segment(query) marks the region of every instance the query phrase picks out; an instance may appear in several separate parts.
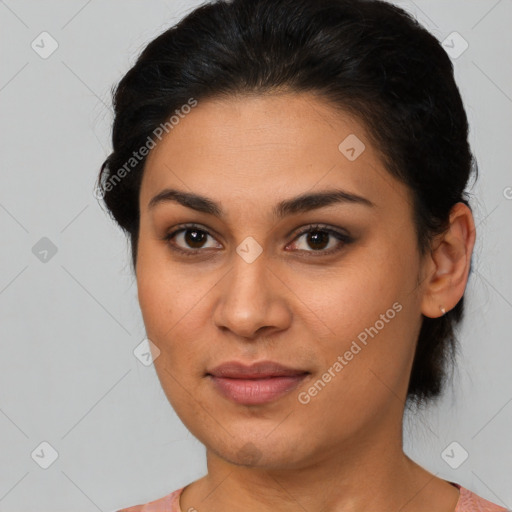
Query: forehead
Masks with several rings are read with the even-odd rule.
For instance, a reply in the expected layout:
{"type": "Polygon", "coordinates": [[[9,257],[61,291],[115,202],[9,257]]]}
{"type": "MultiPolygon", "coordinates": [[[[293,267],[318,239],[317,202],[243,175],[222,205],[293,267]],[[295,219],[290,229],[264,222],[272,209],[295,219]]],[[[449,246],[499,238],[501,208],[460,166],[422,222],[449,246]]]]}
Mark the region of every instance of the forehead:
{"type": "Polygon", "coordinates": [[[319,152],[322,147],[333,144],[335,149],[346,136],[352,134],[363,140],[368,139],[364,125],[353,115],[335,109],[324,100],[306,93],[275,93],[264,95],[241,95],[225,98],[217,98],[201,101],[187,114],[175,118],[175,124],[151,152],[147,166],[151,165],[150,160],[167,157],[164,153],[171,151],[177,156],[177,152],[186,151],[193,146],[197,155],[217,153],[219,157],[233,152],[254,154],[261,152],[263,155],[285,151],[295,154],[305,150],[319,149],[312,154],[319,152]]]}
{"type": "Polygon", "coordinates": [[[250,201],[252,197],[264,198],[278,191],[281,196],[295,195],[311,189],[335,186],[378,199],[387,188],[403,195],[404,189],[386,170],[378,152],[369,139],[365,126],[354,116],[336,109],[326,102],[310,94],[281,93],[265,95],[247,95],[201,101],[178,121],[149,154],[146,161],[141,193],[141,208],[147,205],[153,194],[166,187],[177,186],[210,196],[215,190],[215,196],[224,199],[230,198],[250,201]]]}

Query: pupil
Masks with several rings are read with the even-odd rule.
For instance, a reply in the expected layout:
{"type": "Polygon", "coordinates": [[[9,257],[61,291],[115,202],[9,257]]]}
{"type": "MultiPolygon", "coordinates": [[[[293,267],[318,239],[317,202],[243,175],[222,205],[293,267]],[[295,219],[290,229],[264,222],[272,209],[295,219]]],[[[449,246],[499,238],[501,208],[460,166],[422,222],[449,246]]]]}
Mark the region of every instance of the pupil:
{"type": "Polygon", "coordinates": [[[194,248],[200,248],[201,246],[204,242],[205,233],[201,231],[197,230],[190,230],[190,229],[186,231],[185,238],[186,243],[193,247],[194,248]],[[197,246],[194,244],[198,244],[197,246]]]}
{"type": "Polygon", "coordinates": [[[328,243],[329,234],[324,231],[317,231],[309,233],[308,242],[313,249],[322,249],[326,247],[328,243]]]}

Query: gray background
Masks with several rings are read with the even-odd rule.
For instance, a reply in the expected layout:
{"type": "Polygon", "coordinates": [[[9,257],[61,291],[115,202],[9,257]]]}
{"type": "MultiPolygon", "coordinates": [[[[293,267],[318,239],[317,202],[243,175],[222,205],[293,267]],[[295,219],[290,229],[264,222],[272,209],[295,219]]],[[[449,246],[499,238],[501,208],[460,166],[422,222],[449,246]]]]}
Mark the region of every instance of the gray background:
{"type": "MultiPolygon", "coordinates": [[[[145,367],[132,352],[146,336],[136,298],[136,284],[130,270],[127,240],[99,206],[92,189],[101,163],[110,151],[111,87],[127,71],[144,45],[196,6],[200,2],[153,0],[26,1],[0,0],[1,65],[0,70],[0,227],[1,231],[0,272],[0,511],[107,511],[156,499],[205,474],[204,447],[188,433],[166,400],[152,366],[145,367]],[[41,43],[40,33],[47,30],[60,46],[45,60],[30,46],[35,39],[39,52],[51,48],[49,38],[41,43]],[[39,466],[50,461],[51,453],[44,440],[58,452],[58,458],[46,470],[39,466]]],[[[511,254],[512,182],[510,162],[512,95],[512,0],[395,2],[413,13],[442,42],[455,30],[469,43],[468,49],[453,61],[471,125],[471,142],[480,166],[480,178],[472,190],[478,234],[472,275],[467,288],[467,318],[461,331],[462,350],[453,384],[437,407],[405,420],[406,453],[438,476],[455,481],[504,506],[512,507],[512,399],[510,318],[512,314],[511,254]],[[463,457],[463,448],[469,457],[454,470],[446,461],[463,457]]]]}

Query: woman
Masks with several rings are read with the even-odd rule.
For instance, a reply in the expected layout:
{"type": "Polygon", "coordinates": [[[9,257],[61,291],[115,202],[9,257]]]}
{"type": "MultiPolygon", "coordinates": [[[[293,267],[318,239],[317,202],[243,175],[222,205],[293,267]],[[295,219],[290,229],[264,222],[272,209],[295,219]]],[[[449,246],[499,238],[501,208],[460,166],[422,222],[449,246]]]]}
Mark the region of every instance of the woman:
{"type": "Polygon", "coordinates": [[[465,188],[475,164],[468,144],[468,122],[449,59],[437,40],[400,9],[381,1],[345,0],[237,0],[201,6],[149,44],[115,90],[114,101],[113,151],[103,165],[98,181],[108,210],[130,237],[139,300],[157,374],[168,399],[183,423],[206,447],[208,475],[150,503],[127,508],[123,511],[344,511],[457,512],[505,510],[456,483],[440,479],[410,459],[402,450],[402,419],[406,405],[423,406],[440,396],[455,346],[454,329],[463,316],[463,301],[475,238],[475,227],[465,188]]]}

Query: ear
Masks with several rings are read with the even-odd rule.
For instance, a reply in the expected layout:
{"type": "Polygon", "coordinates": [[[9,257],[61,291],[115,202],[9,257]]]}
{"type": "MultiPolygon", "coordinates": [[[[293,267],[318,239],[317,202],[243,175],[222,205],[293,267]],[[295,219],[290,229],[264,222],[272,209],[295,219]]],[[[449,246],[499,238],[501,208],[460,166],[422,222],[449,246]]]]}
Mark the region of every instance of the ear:
{"type": "Polygon", "coordinates": [[[425,263],[425,281],[423,285],[424,295],[423,293],[421,312],[428,317],[435,318],[443,315],[442,308],[447,312],[457,304],[464,293],[469,273],[471,258],[476,236],[474,221],[470,208],[463,203],[454,204],[450,213],[450,225],[447,231],[441,235],[434,243],[432,250],[425,263]]]}

